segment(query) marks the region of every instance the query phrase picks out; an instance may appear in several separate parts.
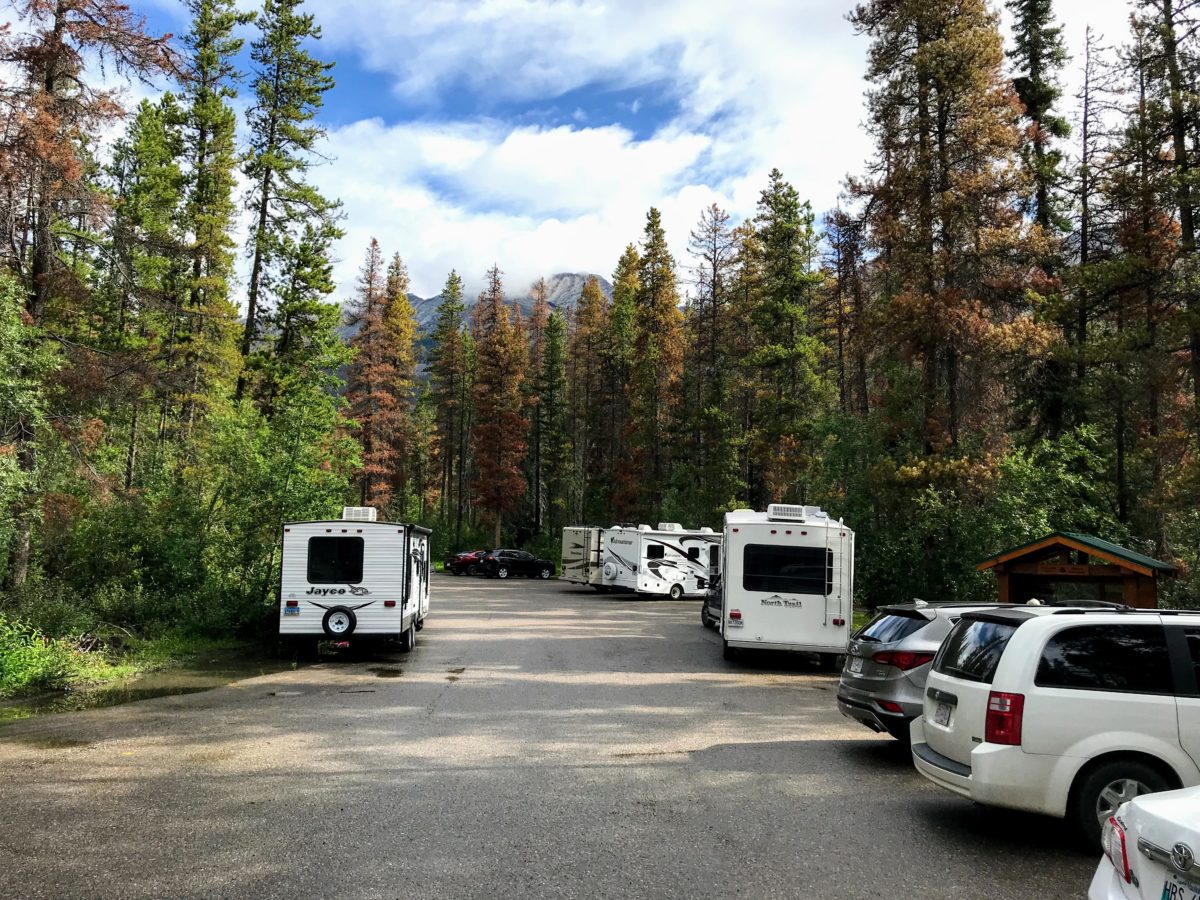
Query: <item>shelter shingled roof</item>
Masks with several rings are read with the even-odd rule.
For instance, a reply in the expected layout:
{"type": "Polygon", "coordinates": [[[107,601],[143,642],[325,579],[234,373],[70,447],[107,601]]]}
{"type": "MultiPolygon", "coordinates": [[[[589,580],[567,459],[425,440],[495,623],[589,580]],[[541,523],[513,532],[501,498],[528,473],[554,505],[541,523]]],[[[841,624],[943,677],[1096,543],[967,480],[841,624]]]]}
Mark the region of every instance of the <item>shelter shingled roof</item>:
{"type": "Polygon", "coordinates": [[[976,569],[982,571],[1041,549],[1057,545],[1081,551],[1119,565],[1123,565],[1138,570],[1144,570],[1144,574],[1151,575],[1155,573],[1172,574],[1178,570],[1175,566],[1093,536],[1073,532],[1057,531],[1042,538],[1005,551],[980,562],[976,569]]]}

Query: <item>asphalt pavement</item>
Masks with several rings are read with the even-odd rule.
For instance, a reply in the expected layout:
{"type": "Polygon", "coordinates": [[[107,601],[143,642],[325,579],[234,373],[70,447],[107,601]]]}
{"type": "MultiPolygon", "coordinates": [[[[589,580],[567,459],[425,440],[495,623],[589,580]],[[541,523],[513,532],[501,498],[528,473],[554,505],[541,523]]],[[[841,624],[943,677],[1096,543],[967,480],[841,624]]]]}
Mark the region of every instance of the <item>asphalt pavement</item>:
{"type": "Polygon", "coordinates": [[[992,900],[1083,897],[1098,856],[1077,851],[1061,821],[977,807],[928,784],[913,770],[905,748],[842,718],[835,707],[836,678],[818,671],[814,661],[784,657],[725,662],[717,635],[699,625],[699,601],[647,601],[602,594],[553,581],[501,581],[435,576],[430,619],[411,654],[353,655],[200,693],[0,724],[0,889],[9,897],[808,898],[986,898],[992,900]]]}

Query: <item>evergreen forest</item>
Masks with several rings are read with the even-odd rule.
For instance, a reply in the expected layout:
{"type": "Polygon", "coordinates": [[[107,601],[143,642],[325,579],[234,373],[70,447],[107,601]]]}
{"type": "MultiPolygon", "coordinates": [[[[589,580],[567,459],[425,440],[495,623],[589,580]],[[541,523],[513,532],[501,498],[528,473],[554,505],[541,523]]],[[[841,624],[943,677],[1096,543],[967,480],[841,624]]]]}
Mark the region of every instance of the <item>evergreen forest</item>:
{"type": "Polygon", "coordinates": [[[611,295],[592,277],[572,304],[550,304],[547,284],[506,284],[502,259],[487,272],[447,272],[432,325],[418,325],[402,247],[364,246],[356,284],[334,284],[333,249],[347,222],[338,199],[316,189],[312,171],[324,161],[323,101],[337,75],[302,0],[266,0],[251,12],[227,0],[188,0],[190,31],[161,36],[118,0],[17,0],[18,25],[0,34],[0,444],[0,661],[46,643],[76,648],[107,634],[254,635],[274,622],[281,522],[338,516],[343,505],[376,506],[384,517],[433,527],[436,552],[506,545],[554,556],[563,525],[671,521],[719,528],[724,511],[782,501],[820,505],[857,531],[857,603],[992,597],[992,577],[974,571],[979,559],[1057,529],[1087,532],[1177,564],[1165,603],[1200,603],[1200,175],[1200,17],[1190,0],[1134,0],[1126,34],[1094,35],[1068,55],[1051,0],[1007,0],[1011,36],[986,0],[864,0],[844,23],[861,36],[872,158],[844,181],[836,209],[814,209],[778,169],[765,174],[755,209],[700,208],[685,245],[650,207],[609,272],[611,295]],[[171,88],[126,109],[111,74],[171,88]],[[1082,89],[1068,96],[1062,86],[1069,70],[1082,89]]]}

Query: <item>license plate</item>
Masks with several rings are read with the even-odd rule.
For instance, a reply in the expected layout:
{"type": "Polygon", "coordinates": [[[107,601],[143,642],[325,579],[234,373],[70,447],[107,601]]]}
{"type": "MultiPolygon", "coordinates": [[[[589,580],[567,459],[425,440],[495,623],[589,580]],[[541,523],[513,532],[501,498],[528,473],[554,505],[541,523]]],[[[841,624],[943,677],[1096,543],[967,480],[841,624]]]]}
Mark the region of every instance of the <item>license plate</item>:
{"type": "Polygon", "coordinates": [[[953,707],[949,704],[943,703],[937,703],[934,709],[933,720],[935,724],[942,726],[949,726],[951,719],[953,707]]]}
{"type": "Polygon", "coordinates": [[[860,657],[851,657],[849,663],[849,671],[854,674],[861,673],[863,669],[864,660],[860,657]]]}
{"type": "Polygon", "coordinates": [[[300,613],[300,607],[284,607],[284,616],[298,616],[300,613]]]}
{"type": "Polygon", "coordinates": [[[1190,882],[1185,882],[1169,874],[1164,884],[1160,900],[1200,900],[1200,885],[1190,882]]]}
{"type": "Polygon", "coordinates": [[[743,627],[744,623],[740,620],[729,619],[727,622],[727,627],[733,627],[738,628],[743,627]]]}

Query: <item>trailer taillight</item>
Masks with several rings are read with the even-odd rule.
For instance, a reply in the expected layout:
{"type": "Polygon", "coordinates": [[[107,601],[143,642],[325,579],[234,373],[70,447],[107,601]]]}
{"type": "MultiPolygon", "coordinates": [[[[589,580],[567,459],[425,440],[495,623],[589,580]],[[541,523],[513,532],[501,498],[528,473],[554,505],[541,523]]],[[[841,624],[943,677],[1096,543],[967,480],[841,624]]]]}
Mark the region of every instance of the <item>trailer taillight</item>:
{"type": "Polygon", "coordinates": [[[742,618],[742,614],[740,610],[732,610],[729,615],[729,619],[740,621],[742,618]]]}
{"type": "Polygon", "coordinates": [[[842,618],[834,618],[831,623],[836,627],[841,627],[845,625],[845,620],[842,618]]]}
{"type": "Polygon", "coordinates": [[[294,608],[299,606],[299,602],[296,600],[287,600],[285,605],[290,608],[294,608]]]}
{"type": "Polygon", "coordinates": [[[384,607],[389,608],[393,608],[397,605],[395,600],[385,600],[383,603],[384,607]]]}

